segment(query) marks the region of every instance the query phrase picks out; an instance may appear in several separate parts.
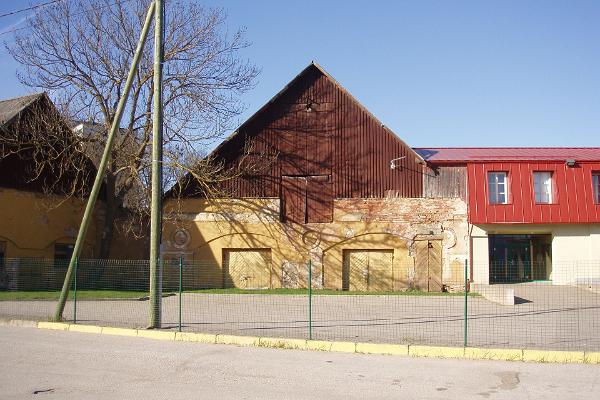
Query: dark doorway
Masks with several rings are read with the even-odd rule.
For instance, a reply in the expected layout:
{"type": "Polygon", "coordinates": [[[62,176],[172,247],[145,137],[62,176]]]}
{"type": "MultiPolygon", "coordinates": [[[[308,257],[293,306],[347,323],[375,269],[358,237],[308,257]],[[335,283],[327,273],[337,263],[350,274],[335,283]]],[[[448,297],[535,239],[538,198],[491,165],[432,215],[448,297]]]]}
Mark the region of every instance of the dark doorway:
{"type": "Polygon", "coordinates": [[[552,239],[551,235],[529,235],[515,234],[513,235],[489,235],[489,253],[490,275],[490,283],[512,283],[527,282],[537,280],[546,280],[550,279],[551,267],[551,243],[552,239]]]}

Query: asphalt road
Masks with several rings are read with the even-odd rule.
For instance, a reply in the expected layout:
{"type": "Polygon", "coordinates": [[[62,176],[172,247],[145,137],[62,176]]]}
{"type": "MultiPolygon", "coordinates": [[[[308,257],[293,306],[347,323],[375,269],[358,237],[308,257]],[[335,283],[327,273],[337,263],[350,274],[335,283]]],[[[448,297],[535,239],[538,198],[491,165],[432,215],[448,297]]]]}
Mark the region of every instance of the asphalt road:
{"type": "Polygon", "coordinates": [[[514,362],[420,359],[400,357],[300,351],[161,341],[70,332],[47,331],[30,328],[0,327],[0,399],[262,399],[462,399],[596,399],[600,383],[600,366],[587,365],[533,364],[514,362]]]}

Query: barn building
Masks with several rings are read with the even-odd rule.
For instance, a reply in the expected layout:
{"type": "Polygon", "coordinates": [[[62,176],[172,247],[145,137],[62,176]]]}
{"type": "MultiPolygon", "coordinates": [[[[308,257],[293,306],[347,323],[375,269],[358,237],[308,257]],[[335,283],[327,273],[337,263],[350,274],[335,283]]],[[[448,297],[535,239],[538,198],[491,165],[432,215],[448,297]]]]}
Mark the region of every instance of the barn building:
{"type": "MultiPolygon", "coordinates": [[[[71,256],[86,202],[81,195],[90,191],[96,172],[94,161],[86,155],[76,167],[73,162],[64,161],[64,153],[72,150],[68,146],[78,146],[79,142],[72,139],[78,132],[73,132],[70,123],[62,117],[46,93],[40,93],[0,101],[0,288],[7,286],[7,275],[16,276],[16,271],[27,276],[30,281],[44,281],[40,274],[41,268],[35,268],[36,259],[41,266],[41,260],[64,270],[65,263],[71,256]],[[33,144],[32,133],[45,136],[48,142],[33,144]],[[54,165],[38,162],[41,160],[53,160],[54,165]],[[74,182],[80,185],[73,196],[74,182]]],[[[96,206],[91,225],[83,245],[81,257],[94,258],[98,257],[102,232],[101,227],[105,218],[104,201],[102,195],[96,206]]],[[[147,254],[140,242],[119,233],[111,256],[118,259],[141,258],[147,254]]]]}
{"type": "Polygon", "coordinates": [[[241,173],[219,185],[219,189],[228,195],[207,198],[194,179],[185,178],[165,196],[164,210],[167,221],[164,228],[162,254],[165,259],[182,257],[202,266],[196,275],[199,285],[251,288],[305,287],[308,283],[307,264],[312,264],[313,287],[342,290],[381,291],[412,289],[438,291],[460,285],[468,252],[467,240],[466,168],[462,166],[428,166],[424,159],[385,126],[317,64],[312,63],[212,152],[212,157],[223,163],[225,169],[243,167],[241,173]]]}
{"type": "MultiPolygon", "coordinates": [[[[62,120],[50,99],[44,92],[0,101],[0,143],[3,155],[0,159],[0,239],[0,258],[31,258],[62,259],[70,257],[85,203],[82,199],[65,195],[71,188],[76,172],[62,171],[63,175],[58,178],[59,165],[55,168],[44,167],[41,171],[36,166],[36,157],[50,157],[51,147],[34,150],[34,146],[28,143],[26,135],[34,129],[48,129],[51,125],[56,131],[53,137],[60,137],[64,134],[64,143],[68,143],[71,132],[69,126],[62,120]],[[37,121],[52,121],[46,123],[37,121]]],[[[94,223],[83,248],[86,256],[92,256],[97,247],[98,235],[94,223]]],[[[85,174],[85,184],[90,185],[96,170],[90,161],[81,167],[85,174]]],[[[56,164],[62,163],[60,157],[56,157],[56,164]]]]}

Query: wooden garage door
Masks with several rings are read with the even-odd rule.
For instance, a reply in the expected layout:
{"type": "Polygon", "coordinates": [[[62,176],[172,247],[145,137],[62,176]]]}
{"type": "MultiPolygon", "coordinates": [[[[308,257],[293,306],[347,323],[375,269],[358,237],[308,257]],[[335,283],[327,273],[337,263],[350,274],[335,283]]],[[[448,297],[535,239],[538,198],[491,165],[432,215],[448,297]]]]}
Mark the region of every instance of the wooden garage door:
{"type": "Polygon", "coordinates": [[[343,290],[358,291],[393,291],[393,250],[344,250],[343,271],[343,290]]]}
{"type": "Polygon", "coordinates": [[[224,282],[226,287],[234,287],[246,289],[265,289],[271,287],[271,249],[226,249],[224,252],[224,269],[225,277],[224,282]]]}
{"type": "Polygon", "coordinates": [[[422,240],[415,242],[416,255],[415,260],[415,288],[419,290],[434,292],[440,292],[443,290],[442,275],[442,251],[441,240],[422,240]]]}

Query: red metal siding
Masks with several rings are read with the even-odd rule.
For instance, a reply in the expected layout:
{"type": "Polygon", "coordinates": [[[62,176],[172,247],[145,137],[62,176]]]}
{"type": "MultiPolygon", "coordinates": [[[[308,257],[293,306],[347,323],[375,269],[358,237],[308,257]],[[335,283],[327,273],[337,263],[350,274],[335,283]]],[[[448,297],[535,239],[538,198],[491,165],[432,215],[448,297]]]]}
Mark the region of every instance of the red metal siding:
{"type": "Polygon", "coordinates": [[[275,100],[239,129],[239,133],[219,148],[217,156],[232,166],[239,161],[241,150],[248,139],[252,142],[253,153],[277,155],[275,162],[257,176],[232,180],[225,185],[228,192],[237,197],[279,197],[281,193],[281,176],[331,175],[333,195],[337,198],[370,197],[384,197],[387,191],[393,191],[403,197],[420,197],[422,193],[422,166],[414,152],[373,117],[344,90],[318,69],[310,67],[275,100]],[[398,163],[403,167],[391,170],[389,166],[390,159],[407,157],[398,163]],[[312,112],[306,112],[306,103],[312,103],[312,112]]]}
{"type": "Polygon", "coordinates": [[[467,168],[468,190],[469,221],[474,224],[497,223],[530,223],[535,224],[558,223],[600,223],[600,205],[594,203],[593,195],[592,176],[593,171],[600,171],[600,162],[585,162],[579,163],[574,167],[567,167],[564,162],[507,162],[469,163],[467,168]],[[509,179],[509,191],[508,204],[490,204],[488,198],[487,173],[493,171],[507,171],[509,179]],[[536,204],[533,183],[533,171],[549,171],[553,173],[552,183],[555,197],[552,204],[536,204]]]}

